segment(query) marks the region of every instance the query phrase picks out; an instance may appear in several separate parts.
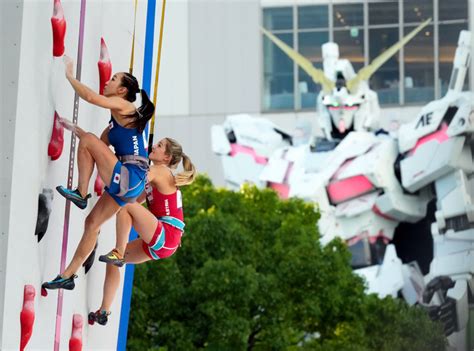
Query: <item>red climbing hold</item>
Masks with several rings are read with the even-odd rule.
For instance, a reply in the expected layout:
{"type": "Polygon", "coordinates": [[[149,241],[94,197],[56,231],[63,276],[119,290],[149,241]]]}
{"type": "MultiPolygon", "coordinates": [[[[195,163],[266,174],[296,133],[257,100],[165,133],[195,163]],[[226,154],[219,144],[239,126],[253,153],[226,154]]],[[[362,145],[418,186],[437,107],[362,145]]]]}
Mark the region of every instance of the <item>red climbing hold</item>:
{"type": "Polygon", "coordinates": [[[64,130],[63,126],[59,122],[59,115],[55,110],[53,127],[50,141],[48,147],[48,155],[53,161],[58,159],[61,155],[63,149],[64,141],[64,130]]]}
{"type": "Polygon", "coordinates": [[[30,285],[24,285],[24,295],[23,306],[20,314],[21,332],[20,346],[20,350],[23,351],[28,343],[31,337],[35,318],[34,303],[34,299],[36,294],[34,286],[30,285]]]}
{"type": "Polygon", "coordinates": [[[69,351],[81,351],[82,349],[82,337],[83,319],[81,315],[79,314],[74,314],[73,316],[71,337],[69,341],[69,351]]]}
{"type": "Polygon", "coordinates": [[[108,49],[103,38],[101,38],[100,58],[98,62],[98,65],[100,81],[99,93],[102,95],[106,83],[110,80],[112,71],[112,66],[108,49]]]}
{"type": "Polygon", "coordinates": [[[98,195],[96,196],[101,196],[103,192],[104,186],[104,184],[99,174],[98,173],[94,184],[94,192],[98,195]]]}
{"type": "Polygon", "coordinates": [[[64,12],[60,0],[54,0],[53,16],[51,17],[51,21],[53,33],[53,57],[59,57],[63,55],[65,50],[64,41],[66,30],[66,22],[64,16],[64,12]]]}

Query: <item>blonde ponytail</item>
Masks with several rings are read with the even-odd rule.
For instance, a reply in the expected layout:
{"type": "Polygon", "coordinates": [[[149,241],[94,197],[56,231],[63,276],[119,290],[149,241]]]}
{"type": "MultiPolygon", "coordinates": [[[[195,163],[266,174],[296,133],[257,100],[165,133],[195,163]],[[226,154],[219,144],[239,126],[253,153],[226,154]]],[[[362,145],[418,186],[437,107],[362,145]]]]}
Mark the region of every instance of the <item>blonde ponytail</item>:
{"type": "Polygon", "coordinates": [[[195,180],[196,175],[196,171],[195,167],[188,156],[183,153],[182,156],[183,167],[184,171],[179,173],[175,176],[175,181],[177,186],[189,185],[190,184],[195,180]]]}
{"type": "Polygon", "coordinates": [[[171,138],[165,138],[166,142],[166,154],[171,156],[171,159],[169,165],[172,168],[176,168],[181,161],[183,162],[183,167],[184,171],[179,173],[175,177],[175,181],[177,186],[189,185],[193,182],[196,176],[196,171],[195,167],[188,156],[183,153],[181,145],[175,140],[171,138]]]}

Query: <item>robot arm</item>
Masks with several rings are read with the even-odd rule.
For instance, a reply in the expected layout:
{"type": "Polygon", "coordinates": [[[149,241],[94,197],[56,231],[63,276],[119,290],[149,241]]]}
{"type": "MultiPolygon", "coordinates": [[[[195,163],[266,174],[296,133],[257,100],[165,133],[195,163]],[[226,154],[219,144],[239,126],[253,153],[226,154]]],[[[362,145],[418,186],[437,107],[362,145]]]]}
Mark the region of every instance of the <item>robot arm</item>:
{"type": "Polygon", "coordinates": [[[225,181],[230,188],[236,190],[244,183],[250,183],[262,188],[266,186],[266,182],[260,178],[260,176],[274,152],[280,148],[286,147],[291,144],[291,138],[290,134],[277,127],[270,121],[262,118],[255,118],[249,115],[242,114],[228,116],[223,125],[214,125],[211,130],[213,152],[220,157],[223,165],[225,181]]]}
{"type": "Polygon", "coordinates": [[[461,92],[470,59],[470,32],[462,31],[459,38],[448,93],[442,99],[429,103],[415,120],[400,129],[400,148],[405,158],[400,162],[401,177],[404,188],[410,192],[431,189],[436,198],[435,222],[430,226],[433,240],[433,256],[423,297],[423,303],[432,318],[443,323],[450,344],[460,350],[468,349],[466,342],[466,334],[469,317],[471,314],[474,292],[474,164],[472,155],[473,113],[473,95],[469,92],[461,92]]]}
{"type": "Polygon", "coordinates": [[[449,336],[458,331],[468,323],[468,311],[462,308],[468,306],[468,290],[466,280],[455,281],[448,276],[438,276],[430,281],[427,285],[423,293],[423,300],[422,305],[427,311],[431,319],[443,323],[445,334],[449,336]]]}
{"type": "Polygon", "coordinates": [[[469,31],[463,30],[460,34],[454,60],[452,74],[450,79],[449,88],[448,92],[461,92],[464,84],[465,76],[468,70],[470,62],[470,50],[471,34],[469,31]]]}

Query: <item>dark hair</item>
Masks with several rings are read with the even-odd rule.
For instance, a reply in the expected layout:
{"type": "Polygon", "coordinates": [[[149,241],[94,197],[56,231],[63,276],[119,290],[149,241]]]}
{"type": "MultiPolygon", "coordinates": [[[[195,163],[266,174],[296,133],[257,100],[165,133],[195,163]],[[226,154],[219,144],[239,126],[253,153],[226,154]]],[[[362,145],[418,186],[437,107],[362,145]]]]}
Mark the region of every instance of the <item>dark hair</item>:
{"type": "Polygon", "coordinates": [[[144,130],[148,121],[152,118],[155,108],[153,104],[150,100],[147,94],[144,90],[139,88],[139,85],[137,80],[134,76],[127,72],[123,72],[121,86],[127,88],[127,93],[125,97],[126,101],[134,102],[136,99],[136,94],[140,92],[142,102],[141,106],[137,108],[135,112],[126,117],[134,119],[134,120],[126,125],[131,126],[137,128],[140,133],[144,130]]]}
{"type": "Polygon", "coordinates": [[[192,183],[196,176],[196,171],[195,167],[188,156],[183,153],[182,147],[177,141],[171,138],[164,138],[167,142],[165,152],[166,154],[171,156],[171,159],[169,165],[170,168],[176,168],[181,161],[183,162],[183,167],[184,171],[179,173],[175,177],[175,181],[177,186],[187,185],[192,183]]]}

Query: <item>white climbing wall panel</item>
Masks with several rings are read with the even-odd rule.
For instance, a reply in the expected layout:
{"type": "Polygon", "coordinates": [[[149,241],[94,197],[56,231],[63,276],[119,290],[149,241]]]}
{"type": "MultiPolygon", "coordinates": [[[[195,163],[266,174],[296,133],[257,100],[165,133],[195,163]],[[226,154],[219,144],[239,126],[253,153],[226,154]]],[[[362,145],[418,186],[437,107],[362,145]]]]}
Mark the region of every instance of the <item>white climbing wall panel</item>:
{"type": "MultiPolygon", "coordinates": [[[[20,312],[22,308],[24,286],[29,283],[36,288],[34,332],[25,350],[54,350],[58,302],[58,291],[50,291],[47,297],[41,297],[41,282],[54,278],[59,272],[62,247],[65,210],[65,200],[54,189],[58,185],[67,185],[69,153],[71,134],[65,130],[63,153],[57,161],[51,161],[47,154],[55,110],[63,117],[72,119],[74,98],[73,90],[65,79],[62,59],[52,57],[52,32],[50,19],[53,12],[53,0],[2,0],[0,12],[2,52],[1,57],[1,141],[0,152],[1,162],[0,197],[0,350],[18,350],[20,342],[20,312]],[[46,188],[53,189],[52,210],[46,234],[39,244],[34,234],[38,210],[38,195],[46,188]]],[[[82,82],[98,90],[99,78],[97,65],[101,36],[106,40],[114,71],[128,71],[133,27],[134,1],[87,0],[82,71],[82,82]]],[[[81,268],[74,291],[65,291],[60,327],[60,349],[68,349],[73,314],[80,314],[84,317],[83,350],[116,350],[120,318],[121,288],[113,307],[113,313],[106,327],[95,325],[91,327],[87,324],[87,313],[100,307],[105,266],[96,259],[87,276],[81,268]]],[[[77,62],[80,10],[81,1],[77,0],[62,0],[67,26],[65,45],[67,54],[77,62]]],[[[78,123],[83,129],[99,134],[108,125],[108,112],[80,101],[78,123]]],[[[81,237],[85,218],[97,200],[95,193],[88,207],[84,212],[71,205],[67,262],[70,260],[81,237]]],[[[140,0],[137,15],[137,38],[134,73],[141,83],[147,0],[140,0]]],[[[102,227],[97,254],[103,254],[115,246],[115,218],[102,227]]],[[[77,167],[74,172],[74,185],[77,185],[77,167]]],[[[89,190],[93,191],[95,172],[89,190]]]]}

